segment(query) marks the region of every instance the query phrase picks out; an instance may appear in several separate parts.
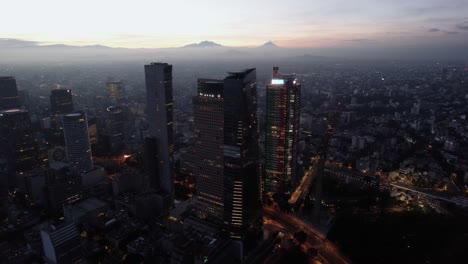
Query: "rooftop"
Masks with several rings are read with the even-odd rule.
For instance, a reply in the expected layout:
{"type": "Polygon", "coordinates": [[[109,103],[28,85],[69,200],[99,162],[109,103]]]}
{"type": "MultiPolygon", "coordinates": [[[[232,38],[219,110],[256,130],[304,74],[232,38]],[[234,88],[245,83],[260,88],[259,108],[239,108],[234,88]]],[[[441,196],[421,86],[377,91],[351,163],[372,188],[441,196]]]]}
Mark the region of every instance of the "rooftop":
{"type": "Polygon", "coordinates": [[[249,74],[255,71],[257,69],[253,68],[249,68],[251,69],[246,69],[239,71],[228,72],[228,77],[227,75],[226,79],[242,79],[246,77],[249,74]]]}

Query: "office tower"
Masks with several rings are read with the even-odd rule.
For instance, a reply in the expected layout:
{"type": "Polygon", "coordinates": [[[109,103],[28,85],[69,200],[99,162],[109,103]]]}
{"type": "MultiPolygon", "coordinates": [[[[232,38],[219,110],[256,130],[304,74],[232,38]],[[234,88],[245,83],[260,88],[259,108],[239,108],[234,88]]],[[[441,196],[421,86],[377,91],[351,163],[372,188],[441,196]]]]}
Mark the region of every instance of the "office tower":
{"type": "Polygon", "coordinates": [[[88,131],[90,140],[90,144],[94,147],[94,145],[98,143],[99,139],[99,137],[97,125],[97,119],[94,117],[92,117],[87,119],[88,123],[88,131]]]}
{"type": "Polygon", "coordinates": [[[66,166],[66,164],[59,162],[55,162],[50,166],[53,167],[49,170],[46,181],[45,194],[47,207],[47,211],[52,215],[63,214],[63,207],[69,205],[73,204],[77,202],[83,198],[83,194],[82,181],[80,175],[69,174],[61,170],[60,166],[66,166]]]}
{"type": "Polygon", "coordinates": [[[13,189],[16,185],[16,174],[32,169],[36,160],[36,144],[33,137],[31,129],[31,123],[28,111],[17,109],[10,109],[8,110],[0,111],[0,173],[3,174],[3,183],[7,182],[8,189],[13,189]]]}
{"type": "Polygon", "coordinates": [[[197,190],[197,206],[203,217],[213,218],[223,224],[224,206],[224,158],[223,154],[224,138],[224,110],[223,87],[223,81],[203,79],[198,79],[198,95],[193,98],[194,131],[195,135],[195,143],[194,147],[196,155],[196,161],[194,167],[194,172],[196,176],[197,190]]]}
{"type": "Polygon", "coordinates": [[[174,150],[173,133],[173,109],[172,86],[172,65],[165,63],[152,63],[145,66],[146,91],[147,101],[147,113],[149,124],[149,131],[151,136],[156,138],[157,154],[158,160],[153,161],[158,163],[158,172],[160,183],[160,190],[169,194],[171,202],[173,199],[173,154],[174,150]]]}
{"type": "Polygon", "coordinates": [[[20,106],[18,94],[18,91],[15,78],[13,77],[0,77],[0,110],[19,108],[20,106]]]}
{"type": "Polygon", "coordinates": [[[196,139],[194,154],[197,160],[195,172],[197,179],[197,207],[203,217],[223,223],[224,229],[231,237],[241,239],[261,225],[260,174],[259,150],[258,143],[259,138],[257,110],[256,69],[248,69],[240,72],[231,72],[223,81],[200,79],[198,83],[198,95],[193,98],[194,116],[194,127],[196,139]]]}
{"type": "Polygon", "coordinates": [[[106,83],[106,91],[108,96],[113,104],[119,105],[123,104],[124,98],[124,90],[122,82],[118,81],[111,81],[106,83]]]}
{"type": "Polygon", "coordinates": [[[266,171],[265,176],[265,188],[267,192],[287,193],[291,193],[296,178],[297,156],[297,145],[299,140],[300,108],[301,84],[297,82],[295,74],[280,74],[277,67],[273,67],[273,80],[267,86],[266,127],[265,144],[265,167],[266,171]]]}
{"type": "Polygon", "coordinates": [[[109,143],[110,151],[112,155],[118,154],[122,151],[125,146],[125,140],[124,129],[125,131],[124,122],[124,115],[122,107],[116,106],[111,106],[107,108],[107,133],[109,137],[109,143]]]}
{"type": "Polygon", "coordinates": [[[84,111],[75,111],[75,112],[65,115],[62,120],[63,124],[64,135],[71,173],[76,174],[81,174],[93,169],[93,163],[88,129],[87,116],[84,111]]]}
{"type": "MultiPolygon", "coordinates": [[[[145,179],[144,181],[146,189],[152,188],[152,189],[156,190],[160,189],[160,182],[158,172],[158,162],[154,162],[158,160],[158,155],[157,150],[158,150],[156,141],[157,141],[155,137],[146,137],[144,145],[144,157],[145,175],[145,179]]],[[[144,191],[146,190],[141,190],[144,191]]]]}
{"type": "Polygon", "coordinates": [[[70,89],[55,89],[51,91],[50,97],[51,113],[54,115],[62,115],[67,114],[73,112],[73,105],[72,94],[70,89]]]}
{"type": "Polygon", "coordinates": [[[47,263],[57,264],[68,263],[66,264],[82,263],[84,257],[82,252],[81,243],[81,239],[79,231],[77,227],[72,223],[68,224],[64,224],[63,226],[48,226],[41,230],[41,236],[43,247],[44,253],[47,263]]]}

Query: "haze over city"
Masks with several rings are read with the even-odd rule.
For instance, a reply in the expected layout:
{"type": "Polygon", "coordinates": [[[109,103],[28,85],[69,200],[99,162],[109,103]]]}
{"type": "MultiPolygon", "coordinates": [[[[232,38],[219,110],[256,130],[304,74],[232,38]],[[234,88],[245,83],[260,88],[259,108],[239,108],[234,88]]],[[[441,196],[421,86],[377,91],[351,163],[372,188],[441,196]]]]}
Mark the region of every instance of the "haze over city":
{"type": "Polygon", "coordinates": [[[155,49],[179,47],[207,40],[229,47],[237,48],[256,47],[270,40],[282,48],[294,48],[323,55],[349,57],[369,56],[398,59],[418,58],[431,56],[437,59],[451,59],[466,55],[463,49],[468,40],[468,4],[466,0],[392,1],[306,1],[208,1],[153,1],[139,0],[128,3],[128,1],[65,1],[48,0],[44,1],[8,1],[3,5],[9,10],[21,10],[21,12],[4,12],[0,18],[0,23],[7,26],[0,28],[0,38],[30,41],[26,46],[63,44],[75,46],[96,45],[140,49],[155,49]]]}
{"type": "Polygon", "coordinates": [[[89,264],[93,263],[151,264],[451,264],[466,263],[468,237],[468,0],[358,1],[279,0],[197,1],[122,0],[43,1],[7,0],[0,5],[0,264],[89,264]]]}

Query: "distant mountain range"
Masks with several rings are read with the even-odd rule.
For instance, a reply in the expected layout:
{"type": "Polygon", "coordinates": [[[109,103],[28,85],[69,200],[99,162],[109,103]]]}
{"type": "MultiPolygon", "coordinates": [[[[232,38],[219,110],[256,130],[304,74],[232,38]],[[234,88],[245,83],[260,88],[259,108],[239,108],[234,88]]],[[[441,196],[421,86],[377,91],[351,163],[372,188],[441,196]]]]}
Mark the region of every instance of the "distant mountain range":
{"type": "Polygon", "coordinates": [[[269,41],[260,46],[254,47],[243,47],[227,46],[211,41],[207,40],[178,47],[162,48],[126,48],[112,47],[100,45],[85,45],[83,46],[63,44],[50,44],[33,41],[4,38],[0,38],[0,63],[9,62],[15,62],[19,63],[30,62],[63,62],[68,63],[74,61],[100,61],[112,59],[126,60],[130,61],[134,60],[145,61],[149,58],[156,58],[169,61],[175,59],[198,58],[222,60],[220,59],[239,60],[258,58],[288,57],[295,55],[304,54],[300,50],[281,48],[269,41]]]}
{"type": "Polygon", "coordinates": [[[449,48],[445,46],[433,46],[423,49],[419,46],[402,44],[398,46],[389,46],[384,43],[345,44],[341,46],[313,47],[299,47],[295,48],[279,47],[273,42],[269,41],[257,47],[243,47],[227,46],[208,40],[179,47],[159,48],[132,48],[112,47],[100,45],[92,45],[78,46],[63,44],[50,44],[34,41],[6,38],[0,38],[0,64],[9,63],[51,62],[70,63],[78,61],[107,61],[111,60],[140,61],[147,61],[152,58],[169,61],[179,59],[184,60],[190,58],[221,60],[235,60],[292,59],[308,61],[312,60],[317,61],[325,60],[325,58],[382,59],[390,58],[406,60],[423,59],[452,60],[468,59],[465,46],[456,44],[449,48]]]}
{"type": "MultiPolygon", "coordinates": [[[[59,44],[41,45],[41,42],[22,40],[16,39],[0,38],[0,48],[30,48],[34,47],[43,48],[77,48],[84,49],[88,48],[93,49],[116,49],[108,46],[100,45],[91,45],[77,46],[73,45],[59,44]]],[[[227,48],[239,48],[235,47],[224,46],[218,43],[211,41],[206,40],[198,43],[194,43],[183,46],[179,48],[218,48],[222,47],[227,48]]],[[[255,48],[262,49],[275,49],[279,47],[270,40],[262,45],[255,48]]],[[[239,49],[245,49],[244,47],[239,49]]]]}
{"type": "Polygon", "coordinates": [[[41,42],[22,40],[16,39],[0,38],[0,48],[9,49],[33,48],[44,48],[73,49],[115,49],[115,48],[102,45],[93,45],[75,46],[73,45],[59,44],[41,45],[41,42]]]}
{"type": "MultiPolygon", "coordinates": [[[[204,40],[206,41],[202,41],[199,43],[195,43],[186,45],[181,48],[203,48],[222,47],[228,47],[211,41],[208,41],[204,40]]],[[[270,40],[262,45],[255,48],[260,48],[271,49],[280,48],[270,40]]]]}
{"type": "Polygon", "coordinates": [[[181,48],[203,48],[220,47],[224,47],[223,45],[210,41],[202,41],[199,43],[195,43],[186,45],[181,48]]]}

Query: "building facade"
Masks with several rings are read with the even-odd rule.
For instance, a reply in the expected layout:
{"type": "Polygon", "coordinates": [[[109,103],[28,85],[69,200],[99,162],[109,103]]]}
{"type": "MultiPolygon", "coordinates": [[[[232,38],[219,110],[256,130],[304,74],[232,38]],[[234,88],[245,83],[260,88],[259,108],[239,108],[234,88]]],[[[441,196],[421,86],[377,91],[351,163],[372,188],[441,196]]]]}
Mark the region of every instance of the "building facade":
{"type": "Polygon", "coordinates": [[[194,174],[196,175],[197,191],[197,206],[203,218],[209,217],[222,223],[224,214],[224,156],[223,152],[224,144],[224,109],[223,86],[223,80],[198,79],[198,95],[193,98],[193,107],[195,142],[194,148],[196,160],[194,167],[194,174]]]}
{"type": "Polygon", "coordinates": [[[122,107],[118,106],[111,106],[107,108],[107,124],[106,129],[109,136],[109,143],[110,151],[112,155],[118,155],[124,149],[125,145],[125,125],[124,120],[125,122],[124,113],[122,107]]]}
{"type": "Polygon", "coordinates": [[[62,117],[65,142],[69,163],[71,173],[80,175],[93,169],[93,165],[91,148],[88,127],[87,116],[84,111],[76,111],[62,117]]]}
{"type": "Polygon", "coordinates": [[[41,230],[41,236],[44,253],[47,263],[54,264],[68,264],[83,263],[84,259],[81,244],[81,237],[78,228],[72,223],[57,227],[49,226],[41,230]]]}
{"type": "Polygon", "coordinates": [[[153,162],[158,162],[158,172],[160,183],[160,191],[166,192],[170,196],[172,202],[174,193],[173,172],[173,154],[174,150],[173,119],[173,99],[172,94],[173,90],[172,83],[172,65],[165,63],[152,63],[145,66],[145,73],[147,104],[147,115],[149,123],[149,132],[151,136],[156,138],[157,155],[158,160],[153,162]]]}
{"type": "Polygon", "coordinates": [[[73,104],[72,93],[70,89],[55,89],[51,91],[50,98],[51,113],[54,115],[62,115],[70,113],[74,111],[73,104]]]}
{"type": "Polygon", "coordinates": [[[118,105],[122,105],[124,101],[124,89],[123,85],[121,81],[111,81],[106,83],[106,92],[112,103],[118,105]]]}
{"type": "Polygon", "coordinates": [[[286,194],[291,193],[296,181],[297,165],[297,146],[299,141],[300,107],[301,85],[294,74],[279,74],[279,67],[273,67],[273,77],[271,83],[267,85],[266,125],[265,144],[265,191],[269,192],[284,193],[286,194]]]}
{"type": "Polygon", "coordinates": [[[221,223],[225,232],[234,239],[243,239],[247,234],[261,225],[260,173],[259,150],[258,142],[259,138],[257,108],[256,69],[248,69],[237,72],[230,72],[224,80],[212,80],[200,79],[198,83],[198,94],[194,99],[194,124],[196,141],[193,155],[197,158],[195,173],[197,178],[197,207],[203,216],[221,223]]]}
{"type": "Polygon", "coordinates": [[[17,86],[15,78],[10,76],[6,76],[8,77],[0,77],[0,110],[14,109],[20,107],[20,105],[17,86]]]}
{"type": "Polygon", "coordinates": [[[32,133],[30,116],[28,111],[19,109],[10,109],[8,110],[0,111],[0,174],[3,174],[2,179],[3,185],[7,185],[9,189],[16,187],[16,174],[32,169],[36,163],[37,151],[37,147],[32,133]]]}

